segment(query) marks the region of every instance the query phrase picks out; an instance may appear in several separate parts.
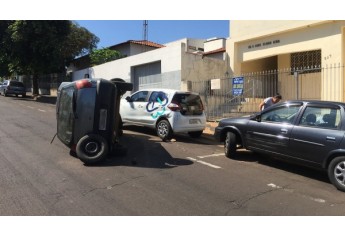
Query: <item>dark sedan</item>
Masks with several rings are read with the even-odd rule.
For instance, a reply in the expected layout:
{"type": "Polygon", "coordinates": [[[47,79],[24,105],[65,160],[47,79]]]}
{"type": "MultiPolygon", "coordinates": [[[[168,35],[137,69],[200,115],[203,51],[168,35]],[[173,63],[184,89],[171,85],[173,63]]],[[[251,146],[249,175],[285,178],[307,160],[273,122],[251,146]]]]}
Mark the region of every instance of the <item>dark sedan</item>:
{"type": "Polygon", "coordinates": [[[22,97],[26,97],[26,90],[25,85],[21,82],[13,80],[5,80],[0,87],[0,94],[5,95],[3,96],[13,95],[17,95],[15,96],[21,95],[22,97]]]}
{"type": "Polygon", "coordinates": [[[333,185],[338,189],[345,192],[345,141],[344,137],[345,131],[345,103],[321,101],[287,101],[270,107],[262,112],[250,116],[237,118],[227,118],[220,121],[214,135],[217,140],[224,143],[225,155],[230,158],[235,158],[237,148],[243,148],[265,154],[273,155],[284,160],[294,161],[304,165],[323,169],[328,171],[329,178],[333,185]]]}

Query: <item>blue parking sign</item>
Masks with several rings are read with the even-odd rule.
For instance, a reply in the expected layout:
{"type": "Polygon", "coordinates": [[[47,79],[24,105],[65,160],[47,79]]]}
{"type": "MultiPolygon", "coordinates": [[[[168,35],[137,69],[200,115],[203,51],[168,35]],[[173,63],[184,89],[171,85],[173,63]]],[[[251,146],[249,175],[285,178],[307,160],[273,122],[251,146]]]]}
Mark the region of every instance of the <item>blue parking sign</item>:
{"type": "Polygon", "coordinates": [[[244,78],[242,77],[234,77],[232,80],[232,95],[241,95],[243,94],[244,82],[244,78]]]}

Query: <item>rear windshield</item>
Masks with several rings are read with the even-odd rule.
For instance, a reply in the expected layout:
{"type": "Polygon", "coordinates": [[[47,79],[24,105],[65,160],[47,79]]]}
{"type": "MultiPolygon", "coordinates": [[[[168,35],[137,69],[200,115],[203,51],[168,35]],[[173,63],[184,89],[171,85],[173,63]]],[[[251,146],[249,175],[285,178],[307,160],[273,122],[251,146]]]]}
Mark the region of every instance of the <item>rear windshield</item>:
{"type": "Polygon", "coordinates": [[[10,86],[19,87],[24,87],[24,84],[21,82],[15,81],[11,81],[10,84],[10,86]]]}
{"type": "Polygon", "coordinates": [[[180,93],[182,94],[175,94],[172,100],[172,103],[174,103],[178,104],[181,108],[181,114],[186,115],[201,115],[203,112],[203,105],[201,99],[199,95],[191,94],[184,94],[180,93]]]}

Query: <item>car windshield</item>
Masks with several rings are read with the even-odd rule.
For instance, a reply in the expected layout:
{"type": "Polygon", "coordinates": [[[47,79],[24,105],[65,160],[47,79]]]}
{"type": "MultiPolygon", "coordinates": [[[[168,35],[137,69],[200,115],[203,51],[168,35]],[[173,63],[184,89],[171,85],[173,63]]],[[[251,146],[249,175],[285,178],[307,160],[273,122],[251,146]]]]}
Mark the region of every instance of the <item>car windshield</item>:
{"type": "Polygon", "coordinates": [[[10,86],[19,87],[24,87],[23,83],[15,81],[11,81],[10,84],[10,86]]]}

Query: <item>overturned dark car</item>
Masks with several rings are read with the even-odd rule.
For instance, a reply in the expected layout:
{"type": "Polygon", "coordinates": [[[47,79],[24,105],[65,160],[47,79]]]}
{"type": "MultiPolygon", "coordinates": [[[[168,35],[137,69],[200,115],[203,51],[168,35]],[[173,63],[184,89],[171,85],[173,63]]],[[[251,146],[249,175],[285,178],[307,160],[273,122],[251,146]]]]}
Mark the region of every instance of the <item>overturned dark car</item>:
{"type": "Polygon", "coordinates": [[[327,171],[331,183],[338,189],[345,192],[345,103],[322,101],[308,101],[296,100],[276,104],[261,112],[247,117],[231,118],[222,119],[215,130],[214,138],[219,141],[224,143],[225,155],[230,158],[236,158],[238,148],[242,148],[264,154],[272,155],[281,159],[296,162],[306,166],[320,168],[327,171]]]}

